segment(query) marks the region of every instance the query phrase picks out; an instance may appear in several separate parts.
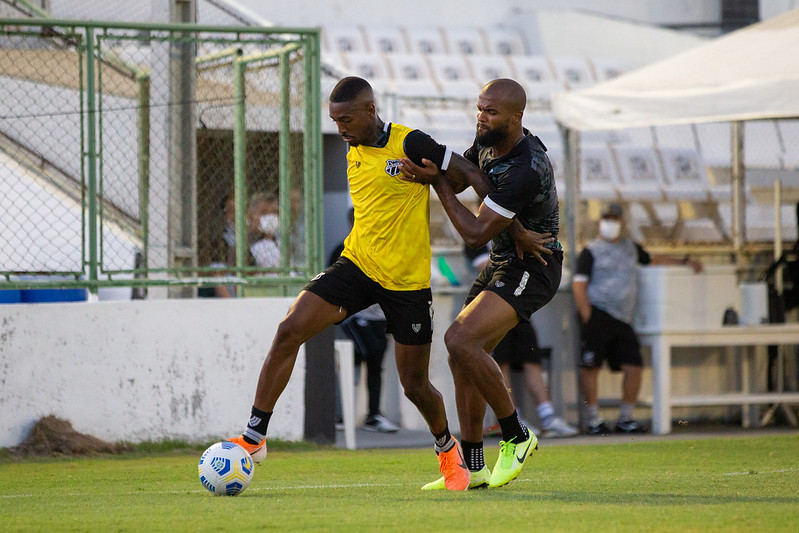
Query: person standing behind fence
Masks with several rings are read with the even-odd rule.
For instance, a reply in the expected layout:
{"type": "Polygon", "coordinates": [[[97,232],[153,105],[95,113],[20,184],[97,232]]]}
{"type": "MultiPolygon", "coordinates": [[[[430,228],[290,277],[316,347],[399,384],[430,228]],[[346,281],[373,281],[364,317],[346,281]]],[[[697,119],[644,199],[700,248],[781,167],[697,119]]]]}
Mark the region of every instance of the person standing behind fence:
{"type": "Polygon", "coordinates": [[[580,253],[572,284],[573,295],[581,324],[580,388],[584,400],[588,434],[605,435],[610,433],[610,429],[600,415],[598,399],[598,372],[605,360],[612,371],[623,373],[621,406],[615,428],[616,433],[641,433],[647,431],[633,416],[640,389],[643,364],[638,339],[631,325],[637,297],[637,264],[689,264],[696,272],[701,271],[702,265],[695,261],[650,256],[640,245],[623,236],[623,208],[612,202],[603,209],[599,223],[599,236],[580,253]]]}

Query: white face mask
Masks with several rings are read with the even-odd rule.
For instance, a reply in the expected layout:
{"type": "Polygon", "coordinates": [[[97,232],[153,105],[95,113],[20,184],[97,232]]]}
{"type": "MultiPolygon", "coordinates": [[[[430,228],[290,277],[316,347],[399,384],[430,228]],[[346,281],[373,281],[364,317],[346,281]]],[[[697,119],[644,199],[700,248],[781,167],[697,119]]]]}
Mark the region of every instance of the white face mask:
{"type": "Polygon", "coordinates": [[[621,222],[616,220],[600,219],[599,224],[599,233],[601,237],[605,240],[610,241],[614,241],[619,237],[621,230],[621,222]]]}
{"type": "Polygon", "coordinates": [[[277,214],[273,214],[262,215],[259,221],[259,228],[262,232],[266,234],[277,235],[279,226],[279,218],[277,214]]]}

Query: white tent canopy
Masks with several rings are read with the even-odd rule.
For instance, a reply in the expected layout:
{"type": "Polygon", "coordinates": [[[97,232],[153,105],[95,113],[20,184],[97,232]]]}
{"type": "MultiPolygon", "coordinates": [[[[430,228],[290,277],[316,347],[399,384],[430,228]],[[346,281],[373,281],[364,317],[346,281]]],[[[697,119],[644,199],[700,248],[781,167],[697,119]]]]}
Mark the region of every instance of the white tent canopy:
{"type": "Polygon", "coordinates": [[[578,131],[687,123],[755,120],[759,119],[799,117],[799,18],[799,8],[779,16],[744,28],[677,55],[584,90],[554,95],[553,110],[556,120],[566,128],[578,131]]]}

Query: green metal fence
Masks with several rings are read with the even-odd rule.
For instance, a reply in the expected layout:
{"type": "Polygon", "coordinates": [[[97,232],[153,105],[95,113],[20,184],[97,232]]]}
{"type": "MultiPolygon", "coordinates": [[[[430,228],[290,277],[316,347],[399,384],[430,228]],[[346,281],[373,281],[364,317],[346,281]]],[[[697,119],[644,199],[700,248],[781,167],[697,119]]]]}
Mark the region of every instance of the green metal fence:
{"type": "Polygon", "coordinates": [[[34,19],[0,19],[0,229],[0,281],[2,288],[134,286],[195,286],[224,284],[279,287],[284,294],[294,290],[322,268],[320,74],[318,29],[227,27],[177,24],[132,24],[34,19]],[[259,224],[265,218],[278,224],[259,224]]]}

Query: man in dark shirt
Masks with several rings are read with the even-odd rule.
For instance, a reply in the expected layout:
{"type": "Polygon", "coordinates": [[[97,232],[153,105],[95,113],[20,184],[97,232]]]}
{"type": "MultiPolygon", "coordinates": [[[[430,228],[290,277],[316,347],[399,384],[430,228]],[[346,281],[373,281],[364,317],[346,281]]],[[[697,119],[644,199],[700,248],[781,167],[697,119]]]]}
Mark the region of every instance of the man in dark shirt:
{"type": "MultiPolygon", "coordinates": [[[[461,311],[444,336],[454,380],[464,455],[471,473],[470,487],[504,485],[518,475],[526,458],[537,446],[537,437],[521,424],[502,373],[490,353],[508,331],[552,299],[561,280],[562,252],[558,240],[558,199],[552,167],[541,140],[522,128],[522,117],[526,102],[525,90],[514,80],[499,79],[488,83],[481,91],[477,104],[477,126],[475,144],[465,152],[464,157],[476,164],[487,174],[494,190],[485,195],[476,215],[459,202],[448,180],[441,178],[437,166],[425,160],[423,167],[403,158],[403,173],[407,179],[432,183],[449,217],[468,246],[479,247],[493,239],[490,261],[476,279],[461,311]],[[503,436],[499,458],[492,473],[485,466],[482,443],[482,426],[487,402],[499,420],[503,436]],[[516,251],[519,232],[526,229],[541,234],[541,247],[538,254],[522,256],[516,251]]],[[[442,479],[424,486],[427,490],[443,488],[442,479]]]]}

